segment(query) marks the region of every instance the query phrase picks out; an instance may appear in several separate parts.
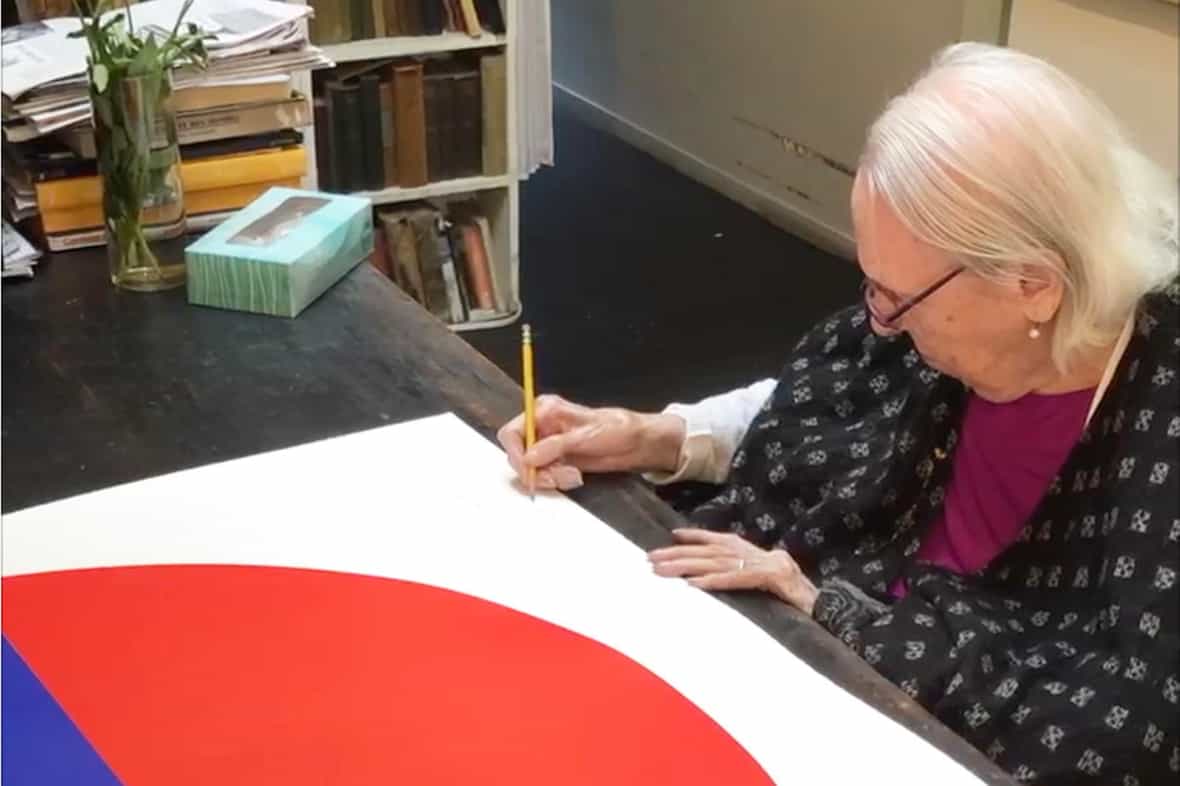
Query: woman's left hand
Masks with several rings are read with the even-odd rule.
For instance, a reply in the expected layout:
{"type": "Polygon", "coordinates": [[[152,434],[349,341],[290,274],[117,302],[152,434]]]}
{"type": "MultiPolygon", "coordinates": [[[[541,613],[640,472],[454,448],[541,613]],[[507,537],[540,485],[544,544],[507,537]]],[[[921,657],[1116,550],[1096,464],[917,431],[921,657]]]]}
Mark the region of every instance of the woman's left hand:
{"type": "Polygon", "coordinates": [[[657,576],[682,577],[695,587],[707,590],[761,590],[769,592],[806,613],[811,614],[817,592],[815,587],[786,551],[781,549],[765,550],[732,533],[719,533],[701,529],[677,529],[672,532],[679,544],[654,550],[648,555],[657,576]]]}

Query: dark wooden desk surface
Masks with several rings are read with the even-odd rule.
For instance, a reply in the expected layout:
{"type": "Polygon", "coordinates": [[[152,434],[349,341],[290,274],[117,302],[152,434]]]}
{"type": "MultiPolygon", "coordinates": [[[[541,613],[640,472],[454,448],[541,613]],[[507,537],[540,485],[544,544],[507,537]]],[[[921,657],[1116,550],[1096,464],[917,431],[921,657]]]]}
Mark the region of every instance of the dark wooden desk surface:
{"type": "MultiPolygon", "coordinates": [[[[4,284],[2,296],[2,480],[0,508],[5,512],[120,483],[451,410],[488,437],[521,407],[518,385],[364,264],[296,319],[290,320],[187,306],[182,290],[153,295],[117,292],[108,283],[103,252],[89,251],[55,256],[42,265],[35,280],[4,284]]],[[[732,594],[723,598],[824,675],[934,744],[990,783],[1012,783],[990,760],[945,728],[811,620],[762,595],[732,594]]],[[[681,522],[676,514],[634,478],[599,476],[571,497],[644,549],[669,543],[668,527],[681,522]]],[[[785,707],[783,712],[808,712],[806,707],[785,707]]]]}

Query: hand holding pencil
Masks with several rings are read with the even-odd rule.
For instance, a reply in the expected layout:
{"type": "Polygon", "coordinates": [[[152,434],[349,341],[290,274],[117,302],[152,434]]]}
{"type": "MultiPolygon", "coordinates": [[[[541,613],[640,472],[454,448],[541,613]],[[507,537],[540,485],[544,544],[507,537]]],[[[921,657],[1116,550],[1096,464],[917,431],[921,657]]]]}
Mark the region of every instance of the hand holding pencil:
{"type": "Polygon", "coordinates": [[[522,327],[522,365],[523,411],[500,429],[498,438],[518,476],[532,497],[538,489],[570,490],[583,485],[582,472],[669,471],[676,469],[685,435],[685,422],[680,416],[665,414],[645,414],[619,408],[587,408],[553,395],[536,396],[533,360],[533,336],[529,324],[522,327]]]}

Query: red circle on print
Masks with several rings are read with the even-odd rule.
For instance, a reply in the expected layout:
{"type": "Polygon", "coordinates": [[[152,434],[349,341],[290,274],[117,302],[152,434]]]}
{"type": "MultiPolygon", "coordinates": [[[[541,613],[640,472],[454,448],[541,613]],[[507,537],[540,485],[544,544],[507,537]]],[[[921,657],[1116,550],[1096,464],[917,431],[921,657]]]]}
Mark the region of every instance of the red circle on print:
{"type": "Polygon", "coordinates": [[[414,583],[349,574],[279,568],[214,566],[149,566],[35,574],[3,579],[5,634],[124,786],[159,784],[317,784],[510,784],[520,786],[657,784],[762,785],[772,782],[746,751],[700,709],[648,670],[604,645],[537,618],[467,595],[414,583]]]}

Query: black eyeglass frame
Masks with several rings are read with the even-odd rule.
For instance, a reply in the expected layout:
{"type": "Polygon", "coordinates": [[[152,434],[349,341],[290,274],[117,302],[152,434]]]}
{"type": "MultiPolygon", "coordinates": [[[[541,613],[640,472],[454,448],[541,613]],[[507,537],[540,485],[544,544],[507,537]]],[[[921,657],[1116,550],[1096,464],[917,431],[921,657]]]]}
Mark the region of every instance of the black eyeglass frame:
{"type": "Polygon", "coordinates": [[[889,316],[882,316],[873,305],[874,294],[880,292],[887,298],[891,300],[881,287],[867,277],[862,283],[862,290],[866,306],[873,319],[879,324],[886,327],[892,327],[903,316],[966,270],[966,266],[959,266],[946,273],[930,285],[915,295],[902,301],[889,316]]]}

